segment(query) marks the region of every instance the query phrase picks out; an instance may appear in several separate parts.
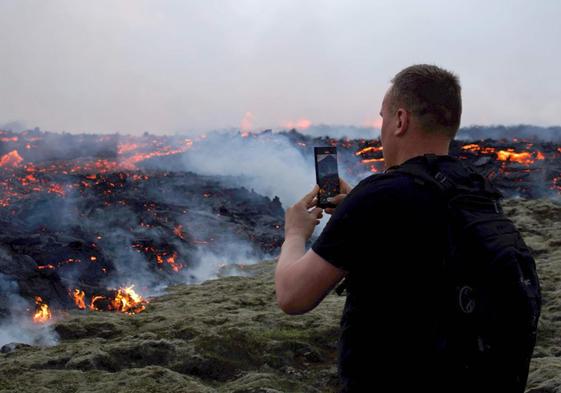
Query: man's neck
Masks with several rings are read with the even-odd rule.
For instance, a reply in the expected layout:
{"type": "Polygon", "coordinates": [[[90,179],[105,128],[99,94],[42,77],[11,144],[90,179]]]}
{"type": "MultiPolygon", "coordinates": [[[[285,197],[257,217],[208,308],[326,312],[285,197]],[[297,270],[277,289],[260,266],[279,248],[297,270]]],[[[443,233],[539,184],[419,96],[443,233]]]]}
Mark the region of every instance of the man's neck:
{"type": "Polygon", "coordinates": [[[419,149],[412,149],[408,151],[400,151],[396,160],[389,165],[385,165],[386,170],[392,167],[400,165],[409,159],[431,153],[437,155],[449,155],[449,150],[448,146],[439,146],[435,147],[427,147],[419,149]]]}

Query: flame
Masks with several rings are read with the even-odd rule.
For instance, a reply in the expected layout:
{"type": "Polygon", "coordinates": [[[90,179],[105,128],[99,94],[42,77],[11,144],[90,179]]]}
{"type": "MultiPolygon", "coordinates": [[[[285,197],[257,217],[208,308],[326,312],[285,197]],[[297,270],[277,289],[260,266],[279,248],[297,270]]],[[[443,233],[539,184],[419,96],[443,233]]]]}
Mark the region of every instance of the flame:
{"type": "Polygon", "coordinates": [[[131,314],[135,314],[140,312],[145,309],[144,303],[148,303],[143,297],[136,293],[133,289],[134,285],[130,286],[125,288],[119,288],[116,297],[111,301],[111,305],[113,309],[126,313],[131,314]]]}
{"type": "Polygon", "coordinates": [[[93,296],[90,303],[89,307],[90,311],[98,311],[100,310],[96,307],[95,303],[100,300],[105,298],[104,296],[96,295],[98,296],[93,296]]]}
{"type": "Polygon", "coordinates": [[[241,121],[240,129],[241,133],[241,136],[245,138],[248,137],[253,127],[253,121],[254,115],[250,112],[246,112],[243,117],[241,121]]]}
{"type": "MultiPolygon", "coordinates": [[[[129,314],[135,314],[139,313],[145,309],[145,305],[149,302],[133,290],[134,284],[127,287],[117,289],[114,297],[108,297],[100,295],[93,295],[89,304],[88,309],[91,311],[101,311],[102,309],[108,311],[117,311],[129,314]],[[100,301],[105,300],[104,303],[100,301]]],[[[74,289],[74,298],[76,306],[80,309],[86,309],[85,296],[84,292],[78,289],[74,289]]]]}
{"type": "Polygon", "coordinates": [[[76,305],[79,309],[86,309],[85,303],[84,298],[85,300],[85,295],[84,291],[80,291],[80,290],[76,288],[74,291],[73,298],[76,305]]]}
{"type": "Polygon", "coordinates": [[[52,315],[50,310],[48,304],[43,302],[42,298],[39,296],[35,296],[35,302],[37,306],[36,309],[35,313],[33,317],[33,322],[36,323],[44,323],[48,321],[52,318],[52,315]]]}
{"type": "Polygon", "coordinates": [[[288,121],[283,124],[284,127],[290,129],[294,128],[301,129],[305,129],[309,128],[312,124],[311,120],[303,118],[295,121],[288,121]]]}
{"type": "Polygon", "coordinates": [[[378,119],[372,120],[367,120],[364,125],[365,127],[372,128],[381,129],[382,127],[383,122],[383,118],[381,117],[376,118],[378,119]]]}
{"type": "Polygon", "coordinates": [[[19,154],[17,150],[14,150],[0,157],[0,167],[6,166],[10,166],[15,167],[20,165],[23,161],[23,159],[19,154]]]}

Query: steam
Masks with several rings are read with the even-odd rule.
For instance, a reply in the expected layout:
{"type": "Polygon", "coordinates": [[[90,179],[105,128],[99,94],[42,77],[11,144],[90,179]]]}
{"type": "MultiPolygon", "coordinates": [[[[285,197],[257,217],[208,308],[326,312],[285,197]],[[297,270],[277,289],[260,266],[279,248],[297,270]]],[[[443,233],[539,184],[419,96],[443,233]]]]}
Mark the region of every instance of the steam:
{"type": "Polygon", "coordinates": [[[242,185],[260,194],[271,198],[278,196],[284,209],[296,202],[315,185],[315,171],[313,161],[313,147],[309,146],[300,151],[283,135],[271,133],[267,136],[241,138],[238,133],[211,133],[205,142],[194,146],[183,158],[184,169],[206,175],[233,176],[237,178],[238,186],[242,185]]]}
{"type": "Polygon", "coordinates": [[[255,249],[248,243],[238,239],[232,238],[230,242],[225,243],[219,252],[212,252],[202,249],[197,249],[196,256],[201,263],[197,266],[190,270],[191,277],[188,283],[200,283],[208,280],[215,279],[221,276],[243,276],[247,275],[243,270],[243,265],[249,265],[254,264],[264,259],[270,259],[274,256],[256,253],[255,249]]]}
{"type": "Polygon", "coordinates": [[[7,316],[0,321],[0,347],[9,343],[21,343],[31,345],[49,346],[56,345],[58,340],[58,336],[51,324],[38,325],[33,323],[29,317],[29,310],[33,310],[35,305],[26,300],[19,295],[19,287],[16,281],[12,280],[10,277],[0,273],[0,316],[7,316]]]}
{"type": "Polygon", "coordinates": [[[23,122],[19,121],[10,121],[12,122],[0,123],[0,130],[4,130],[8,131],[19,132],[26,130],[27,128],[23,122]]]}
{"type": "MultiPolygon", "coordinates": [[[[37,198],[24,214],[18,216],[23,231],[43,226],[57,247],[53,254],[62,253],[70,242],[84,245],[75,252],[88,259],[92,250],[90,241],[95,243],[98,262],[109,261],[113,270],[102,283],[108,288],[116,288],[133,284],[142,296],[157,296],[171,283],[195,284],[226,275],[246,275],[242,266],[274,258],[252,244],[250,235],[233,231],[238,223],[216,218],[217,205],[211,206],[201,197],[201,204],[185,203],[185,198],[196,197],[199,188],[189,194],[190,187],[183,179],[174,183],[173,176],[183,176],[175,172],[189,171],[199,175],[212,176],[209,182],[219,182],[224,187],[215,189],[225,191],[229,186],[238,190],[243,187],[256,193],[254,198],[278,198],[284,210],[293,205],[312,189],[316,182],[313,155],[314,144],[324,146],[330,142],[323,139],[312,140],[309,136],[338,138],[343,136],[371,140],[376,134],[375,128],[337,127],[316,124],[305,129],[304,136],[293,133],[275,133],[270,130],[257,134],[250,132],[252,116],[248,111],[242,122],[242,130],[227,130],[211,133],[195,142],[185,153],[152,158],[143,162],[138,167],[164,170],[164,177],[152,176],[153,182],[140,182],[139,188],[122,196],[128,203],[103,206],[99,200],[92,188],[80,191],[67,188],[65,198],[60,198],[38,193],[31,196],[37,198]],[[186,267],[175,274],[156,269],[153,258],[134,248],[140,239],[178,252],[178,261],[186,267]],[[148,214],[141,204],[148,202],[161,206],[165,220],[154,218],[157,225],[142,225],[148,214]],[[213,240],[199,247],[174,234],[174,228],[180,226],[203,243],[208,239],[213,240]],[[103,234],[99,241],[97,234],[103,234]]],[[[19,342],[37,345],[53,345],[57,338],[50,326],[32,324],[30,315],[35,306],[29,297],[30,291],[22,283],[21,288],[11,276],[16,270],[6,268],[0,278],[0,343],[19,342]]],[[[99,142],[98,136],[69,136],[46,134],[40,149],[31,149],[26,160],[46,161],[69,158],[78,160],[105,157],[115,158],[119,143],[131,142],[123,135],[107,135],[99,142]]],[[[559,136],[561,128],[551,127],[546,134],[541,127],[511,128],[498,127],[462,129],[458,136],[494,134],[494,139],[503,135],[507,138],[523,134],[551,138],[559,136]]],[[[81,266],[69,264],[52,272],[65,283],[81,283],[81,266]]],[[[339,174],[353,186],[358,178],[348,178],[347,173],[362,177],[370,174],[365,166],[362,174],[354,167],[345,167],[350,160],[339,160],[339,174]]],[[[158,139],[162,146],[179,146],[185,142],[185,134],[158,139]]],[[[21,255],[2,255],[0,248],[0,258],[11,258],[4,266],[19,266],[21,255]]],[[[152,135],[136,138],[134,143],[150,145],[155,140],[152,135]]],[[[325,215],[315,230],[314,236],[320,233],[331,216],[325,215]]],[[[36,266],[31,256],[26,255],[29,267],[34,273],[36,266]]],[[[357,161],[353,151],[339,151],[357,161]]],[[[121,190],[130,190],[126,182],[121,190]]],[[[255,195],[249,195],[250,202],[255,195]]]]}
{"type": "Polygon", "coordinates": [[[365,127],[349,125],[340,125],[314,124],[302,131],[303,134],[315,137],[323,137],[327,136],[332,138],[339,139],[345,138],[352,139],[375,139],[380,137],[380,129],[377,127],[365,127]]]}
{"type": "Polygon", "coordinates": [[[511,140],[514,138],[528,138],[546,142],[561,142],[561,126],[543,127],[524,124],[509,126],[499,125],[463,127],[459,130],[456,139],[461,140],[482,140],[487,138],[496,139],[503,139],[511,140]]]}

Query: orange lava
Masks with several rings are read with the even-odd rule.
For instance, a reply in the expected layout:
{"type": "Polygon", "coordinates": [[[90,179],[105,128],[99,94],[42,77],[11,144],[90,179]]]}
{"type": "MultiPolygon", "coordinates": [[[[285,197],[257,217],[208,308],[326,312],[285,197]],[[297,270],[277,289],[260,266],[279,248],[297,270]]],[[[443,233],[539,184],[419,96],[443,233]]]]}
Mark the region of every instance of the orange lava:
{"type": "Polygon", "coordinates": [[[19,154],[17,150],[14,150],[0,157],[0,167],[9,166],[15,167],[20,165],[23,161],[23,159],[19,154]]]}

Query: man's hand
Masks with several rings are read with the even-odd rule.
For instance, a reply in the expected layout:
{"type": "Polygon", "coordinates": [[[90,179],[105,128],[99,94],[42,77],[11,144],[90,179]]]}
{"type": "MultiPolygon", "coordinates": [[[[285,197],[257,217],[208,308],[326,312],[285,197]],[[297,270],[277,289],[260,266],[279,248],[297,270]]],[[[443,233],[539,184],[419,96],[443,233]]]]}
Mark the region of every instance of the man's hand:
{"type": "MultiPolygon", "coordinates": [[[[340,189],[341,193],[331,198],[327,198],[328,202],[333,203],[331,204],[339,205],[347,195],[352,189],[352,187],[341,178],[339,178],[340,182],[340,189]]],[[[336,207],[332,208],[326,208],[325,211],[326,213],[331,215],[334,211],[336,207]]]]}
{"type": "Polygon", "coordinates": [[[307,210],[310,208],[317,205],[317,194],[319,190],[319,186],[316,184],[310,193],[306,194],[301,200],[286,210],[285,219],[285,239],[290,236],[293,235],[303,236],[306,241],[310,238],[316,226],[320,221],[319,219],[323,217],[323,209],[316,207],[309,211],[307,210]]]}

